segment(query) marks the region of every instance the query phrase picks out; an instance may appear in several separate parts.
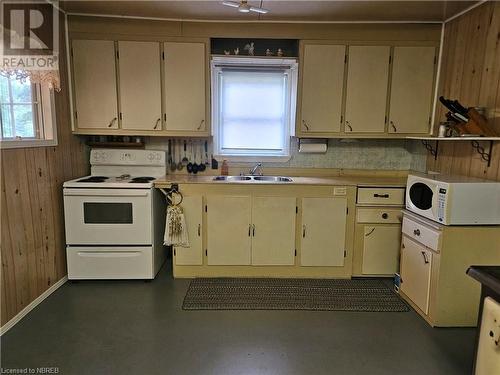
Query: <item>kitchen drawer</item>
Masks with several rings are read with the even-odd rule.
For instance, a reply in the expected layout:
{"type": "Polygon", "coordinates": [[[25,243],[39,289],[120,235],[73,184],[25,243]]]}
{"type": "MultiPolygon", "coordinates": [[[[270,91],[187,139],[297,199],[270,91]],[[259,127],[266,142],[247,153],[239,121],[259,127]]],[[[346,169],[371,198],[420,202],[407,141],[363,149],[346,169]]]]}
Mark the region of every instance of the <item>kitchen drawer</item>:
{"type": "Polygon", "coordinates": [[[402,214],[401,209],[389,208],[391,209],[381,208],[357,208],[357,214],[356,219],[358,223],[380,223],[397,224],[401,223],[402,218],[402,214]]]}
{"type": "Polygon", "coordinates": [[[357,190],[357,204],[378,205],[404,205],[405,188],[384,188],[366,187],[362,187],[357,190]]]}
{"type": "Polygon", "coordinates": [[[411,238],[417,241],[427,247],[436,251],[439,251],[440,245],[441,232],[437,230],[428,227],[422,224],[412,220],[406,217],[403,217],[402,232],[411,238]]]}

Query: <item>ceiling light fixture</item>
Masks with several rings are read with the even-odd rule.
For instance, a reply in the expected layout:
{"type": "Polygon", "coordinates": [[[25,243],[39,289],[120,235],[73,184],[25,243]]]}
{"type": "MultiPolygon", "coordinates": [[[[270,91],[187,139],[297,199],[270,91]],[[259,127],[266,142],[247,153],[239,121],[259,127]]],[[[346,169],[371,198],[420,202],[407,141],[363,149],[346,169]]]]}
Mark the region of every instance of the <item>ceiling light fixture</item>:
{"type": "Polygon", "coordinates": [[[268,10],[263,8],[251,6],[248,4],[247,0],[243,0],[239,2],[229,1],[223,1],[222,4],[226,6],[237,8],[239,12],[244,13],[254,12],[262,14],[264,14],[268,13],[268,10]]]}

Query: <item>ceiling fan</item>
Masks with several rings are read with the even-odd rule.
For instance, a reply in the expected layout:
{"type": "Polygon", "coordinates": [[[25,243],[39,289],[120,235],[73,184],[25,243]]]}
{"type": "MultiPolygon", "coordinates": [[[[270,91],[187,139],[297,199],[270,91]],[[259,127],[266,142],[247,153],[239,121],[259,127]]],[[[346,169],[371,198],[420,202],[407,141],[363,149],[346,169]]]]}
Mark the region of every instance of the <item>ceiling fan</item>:
{"type": "Polygon", "coordinates": [[[268,10],[263,8],[251,6],[248,4],[247,0],[241,0],[240,2],[230,1],[223,1],[222,4],[226,6],[237,8],[239,12],[245,13],[254,12],[260,13],[263,14],[268,13],[268,10]]]}

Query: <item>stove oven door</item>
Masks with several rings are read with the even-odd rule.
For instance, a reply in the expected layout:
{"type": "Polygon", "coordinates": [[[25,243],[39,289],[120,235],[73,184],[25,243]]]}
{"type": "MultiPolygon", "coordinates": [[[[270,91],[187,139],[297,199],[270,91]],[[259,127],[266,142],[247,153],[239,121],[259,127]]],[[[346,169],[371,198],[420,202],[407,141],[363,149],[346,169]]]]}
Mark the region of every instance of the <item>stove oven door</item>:
{"type": "Polygon", "coordinates": [[[101,189],[67,188],[64,191],[64,204],[66,241],[67,245],[152,245],[152,191],[148,189],[101,189]]]}

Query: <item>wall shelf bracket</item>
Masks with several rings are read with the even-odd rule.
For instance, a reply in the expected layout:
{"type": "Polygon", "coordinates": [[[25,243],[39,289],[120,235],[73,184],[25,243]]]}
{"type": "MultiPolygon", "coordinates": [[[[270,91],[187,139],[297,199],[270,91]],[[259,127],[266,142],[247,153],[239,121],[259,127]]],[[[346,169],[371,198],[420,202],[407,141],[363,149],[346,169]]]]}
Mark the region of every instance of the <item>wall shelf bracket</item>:
{"type": "Polygon", "coordinates": [[[487,152],[484,147],[481,146],[477,140],[472,140],[471,143],[472,146],[481,157],[482,159],[483,160],[487,162],[487,167],[490,167],[491,163],[492,155],[493,144],[493,140],[488,141],[489,144],[487,152]]]}
{"type": "Polygon", "coordinates": [[[429,140],[421,140],[422,143],[427,150],[429,152],[430,152],[433,157],[434,155],[434,160],[437,160],[438,154],[439,141],[437,140],[434,141],[434,147],[429,140]]]}

